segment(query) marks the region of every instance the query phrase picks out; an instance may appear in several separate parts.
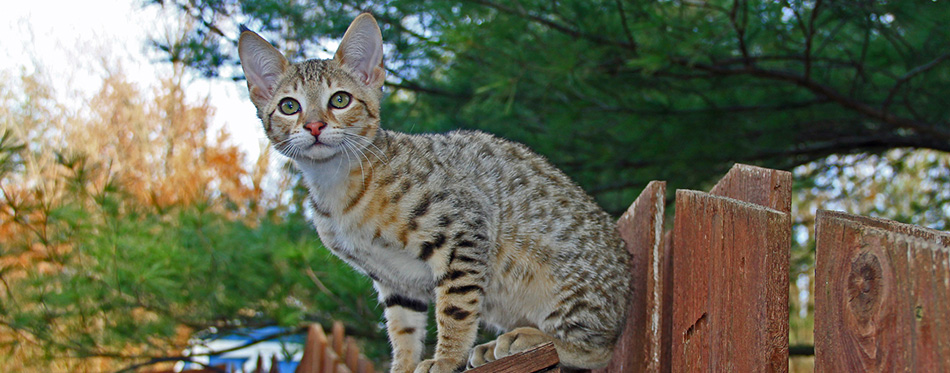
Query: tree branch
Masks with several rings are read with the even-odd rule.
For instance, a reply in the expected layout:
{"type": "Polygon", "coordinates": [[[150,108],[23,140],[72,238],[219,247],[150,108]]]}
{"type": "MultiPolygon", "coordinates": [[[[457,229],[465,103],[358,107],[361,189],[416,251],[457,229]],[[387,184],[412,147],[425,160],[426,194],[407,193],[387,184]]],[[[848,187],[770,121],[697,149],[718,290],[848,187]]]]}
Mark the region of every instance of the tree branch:
{"type": "Polygon", "coordinates": [[[637,52],[637,44],[629,27],[627,20],[626,14],[621,0],[617,0],[615,1],[621,20],[621,24],[628,41],[628,44],[634,46],[632,51],[635,55],[637,52]]]}
{"type": "Polygon", "coordinates": [[[812,50],[815,32],[814,24],[820,8],[822,4],[822,0],[817,0],[811,14],[806,33],[805,66],[805,70],[804,77],[809,80],[811,76],[812,61],[811,59],[813,51],[812,50]]]}
{"type": "Polygon", "coordinates": [[[684,59],[674,59],[674,63],[682,66],[725,76],[734,75],[748,75],[772,80],[788,82],[808,90],[817,95],[828,98],[844,107],[857,112],[867,117],[898,128],[909,129],[922,134],[928,134],[940,138],[945,141],[950,140],[950,132],[946,129],[920,122],[912,119],[896,116],[849,97],[842,95],[833,88],[815,81],[809,78],[786,71],[761,69],[753,66],[748,66],[740,68],[724,68],[719,66],[699,63],[692,63],[684,59]]]}
{"type": "MultiPolygon", "coordinates": [[[[739,0],[733,0],[733,6],[729,13],[729,19],[737,38],[740,51],[742,55],[742,60],[745,65],[751,65],[750,54],[745,42],[745,24],[740,26],[737,14],[739,10],[740,4],[745,4],[739,0]]],[[[744,6],[742,11],[746,12],[744,6]]]]}
{"type": "Polygon", "coordinates": [[[178,356],[174,357],[159,357],[153,358],[145,362],[133,364],[116,371],[116,373],[134,372],[141,368],[164,362],[174,362],[183,361],[201,365],[204,369],[220,373],[228,373],[228,371],[211,365],[196,361],[187,357],[178,356]]]}
{"type": "Polygon", "coordinates": [[[639,115],[664,116],[689,115],[705,114],[726,113],[761,112],[780,111],[801,109],[817,105],[832,103],[831,99],[823,98],[798,102],[783,103],[775,105],[743,105],[674,110],[643,110],[625,107],[612,107],[602,106],[599,110],[610,112],[618,112],[629,113],[639,115]]]}
{"type": "Polygon", "coordinates": [[[499,11],[505,13],[521,17],[543,25],[555,30],[576,38],[586,39],[594,42],[600,44],[617,46],[628,50],[635,53],[637,50],[637,45],[626,42],[606,39],[599,36],[586,33],[544,18],[539,16],[534,15],[486,0],[466,0],[468,1],[494,9],[499,11]]]}
{"type": "Polygon", "coordinates": [[[386,81],[385,85],[396,89],[403,89],[416,92],[459,99],[465,99],[469,97],[469,95],[451,92],[435,88],[428,87],[424,87],[412,82],[406,81],[399,83],[395,83],[386,81]]]}
{"type": "Polygon", "coordinates": [[[886,114],[893,99],[901,86],[919,75],[927,72],[946,60],[950,59],[950,53],[946,53],[922,65],[916,67],[910,70],[898,79],[882,105],[882,109],[886,114]]]}

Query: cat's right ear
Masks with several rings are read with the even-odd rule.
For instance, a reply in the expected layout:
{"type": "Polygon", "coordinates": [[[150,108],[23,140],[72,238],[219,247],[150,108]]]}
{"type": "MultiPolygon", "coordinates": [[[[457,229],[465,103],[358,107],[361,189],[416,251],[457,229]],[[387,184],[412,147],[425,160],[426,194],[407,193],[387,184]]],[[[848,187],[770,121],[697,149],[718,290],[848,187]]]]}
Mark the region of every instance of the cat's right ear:
{"type": "Polygon", "coordinates": [[[383,86],[385,79],[385,72],[383,60],[383,45],[380,29],[374,17],[368,13],[362,13],[352,22],[346,31],[334,56],[334,60],[350,70],[363,83],[377,89],[383,86]]]}
{"type": "Polygon", "coordinates": [[[285,57],[269,43],[254,32],[244,29],[241,33],[238,46],[240,61],[246,77],[249,91],[252,102],[259,108],[271,100],[279,78],[285,72],[289,65],[285,57]]]}

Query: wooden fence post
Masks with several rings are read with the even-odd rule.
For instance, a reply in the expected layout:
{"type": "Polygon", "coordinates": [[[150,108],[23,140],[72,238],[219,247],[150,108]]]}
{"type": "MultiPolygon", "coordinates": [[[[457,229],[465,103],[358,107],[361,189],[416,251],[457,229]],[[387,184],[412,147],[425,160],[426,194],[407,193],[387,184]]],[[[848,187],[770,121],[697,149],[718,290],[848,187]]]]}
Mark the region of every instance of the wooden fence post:
{"type": "Polygon", "coordinates": [[[683,190],[677,190],[671,257],[673,261],[672,371],[788,371],[788,273],[791,232],[790,204],[791,198],[791,175],[787,172],[742,165],[736,165],[713,190],[713,194],[683,190]]]}
{"type": "Polygon", "coordinates": [[[950,234],[886,220],[861,217],[838,212],[818,211],[816,224],[817,236],[816,260],[815,329],[816,371],[909,371],[950,372],[950,234]]]}
{"type": "Polygon", "coordinates": [[[663,317],[669,315],[662,312],[664,296],[664,281],[669,274],[665,271],[666,258],[662,241],[665,204],[666,183],[661,181],[652,181],[644,189],[639,196],[618,221],[618,229],[632,257],[632,270],[630,274],[632,287],[632,297],[625,329],[614,351],[613,357],[607,368],[594,372],[655,372],[660,370],[662,344],[661,340],[663,317]]]}

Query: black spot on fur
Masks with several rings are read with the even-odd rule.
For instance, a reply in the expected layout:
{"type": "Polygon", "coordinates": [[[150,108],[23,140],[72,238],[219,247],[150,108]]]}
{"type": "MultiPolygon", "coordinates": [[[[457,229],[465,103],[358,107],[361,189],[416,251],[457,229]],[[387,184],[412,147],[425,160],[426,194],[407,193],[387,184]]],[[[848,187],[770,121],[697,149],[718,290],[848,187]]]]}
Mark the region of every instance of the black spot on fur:
{"type": "Polygon", "coordinates": [[[419,257],[421,260],[426,261],[431,257],[435,250],[442,247],[446,241],[446,236],[441,233],[435,235],[432,241],[422,243],[420,252],[419,257]]]}
{"type": "Polygon", "coordinates": [[[482,292],[483,290],[481,286],[475,285],[469,285],[465,286],[452,287],[447,290],[447,294],[466,294],[471,292],[476,291],[482,292]]]}
{"type": "Polygon", "coordinates": [[[472,312],[464,310],[456,306],[449,306],[443,309],[444,314],[456,320],[463,320],[472,314],[472,312]]]}
{"type": "Polygon", "coordinates": [[[407,327],[397,332],[400,334],[411,334],[415,332],[416,330],[416,329],[411,327],[407,327]]]}
{"type": "Polygon", "coordinates": [[[475,245],[476,244],[472,241],[468,240],[462,240],[464,241],[460,241],[457,245],[459,247],[474,247],[475,245]]]}
{"type": "Polygon", "coordinates": [[[427,193],[419,203],[415,206],[411,212],[410,219],[414,219],[424,215],[428,212],[432,199],[427,193]]]}
{"type": "Polygon", "coordinates": [[[452,224],[453,220],[450,217],[446,216],[440,216],[437,223],[438,227],[444,228],[447,227],[452,224]]]}
{"type": "Polygon", "coordinates": [[[391,307],[398,306],[414,311],[419,312],[425,312],[429,309],[425,302],[409,298],[401,295],[394,294],[389,296],[385,299],[384,303],[387,308],[391,307]]]}
{"type": "Polygon", "coordinates": [[[451,250],[450,257],[449,255],[448,265],[450,265],[454,262],[456,258],[457,248],[455,247],[454,246],[451,250]]]}
{"type": "Polygon", "coordinates": [[[464,255],[458,255],[454,257],[454,259],[462,262],[473,263],[477,263],[479,264],[483,263],[481,259],[476,258],[464,255]]]}

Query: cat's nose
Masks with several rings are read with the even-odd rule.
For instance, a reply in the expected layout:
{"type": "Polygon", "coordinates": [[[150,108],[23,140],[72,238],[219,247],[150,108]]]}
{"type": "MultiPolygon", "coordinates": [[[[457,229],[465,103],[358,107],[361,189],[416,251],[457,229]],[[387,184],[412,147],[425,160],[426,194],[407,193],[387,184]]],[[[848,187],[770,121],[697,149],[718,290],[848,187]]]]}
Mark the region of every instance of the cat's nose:
{"type": "Polygon", "coordinates": [[[318,137],[323,129],[328,125],[324,122],[318,121],[316,122],[311,122],[304,125],[304,128],[310,131],[310,132],[314,137],[318,137]]]}

